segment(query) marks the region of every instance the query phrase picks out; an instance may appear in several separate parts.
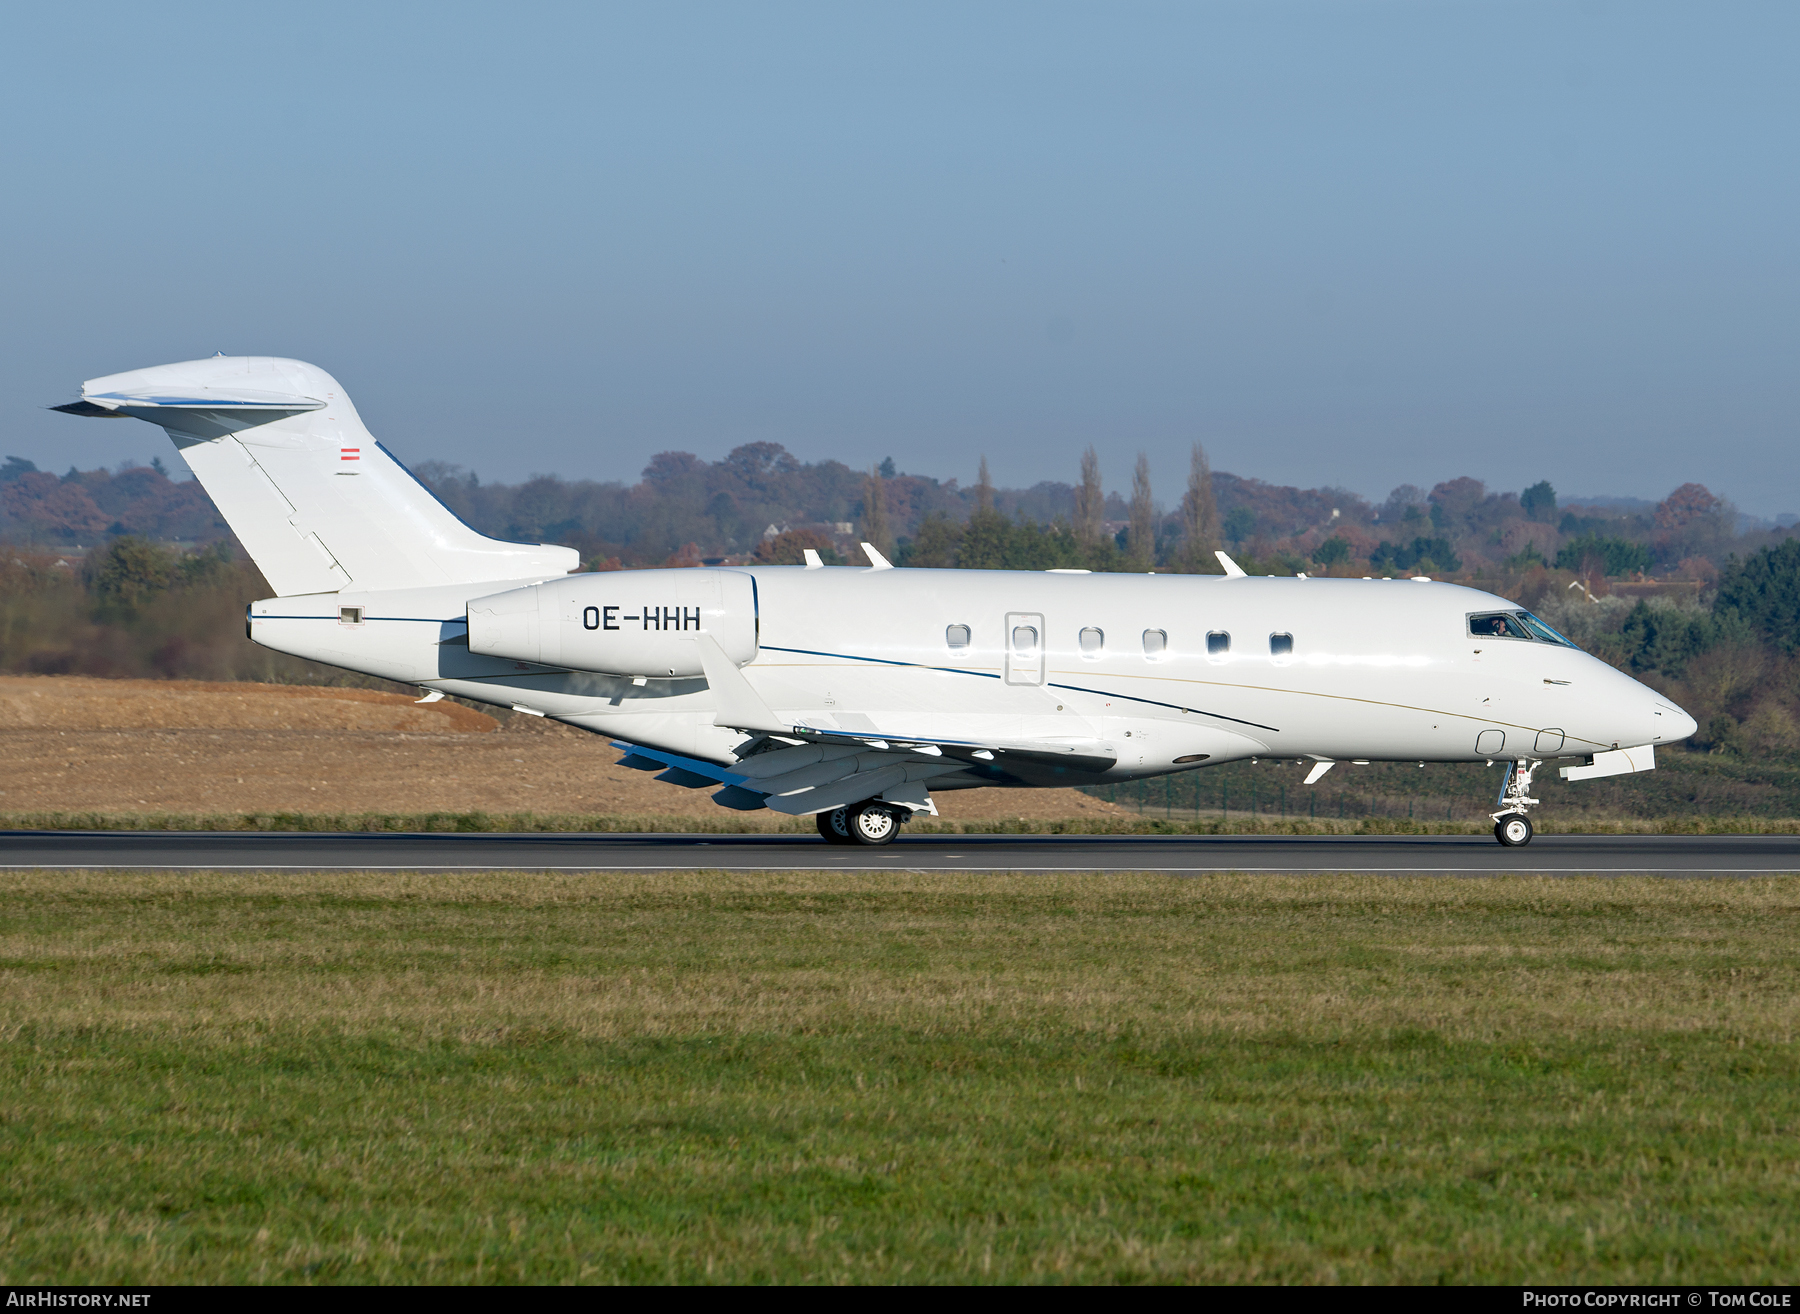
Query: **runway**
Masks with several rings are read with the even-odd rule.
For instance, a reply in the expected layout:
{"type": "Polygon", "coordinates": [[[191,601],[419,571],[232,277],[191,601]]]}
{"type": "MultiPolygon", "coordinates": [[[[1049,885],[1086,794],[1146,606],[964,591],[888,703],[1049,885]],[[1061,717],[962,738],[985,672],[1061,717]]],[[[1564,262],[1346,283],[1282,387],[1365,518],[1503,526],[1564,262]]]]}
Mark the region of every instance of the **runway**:
{"type": "Polygon", "coordinates": [[[1353,873],[1398,875],[1595,874],[1689,876],[1751,876],[1800,872],[1800,836],[1539,836],[1525,849],[1505,849],[1486,836],[1388,837],[1188,836],[915,836],[878,849],[837,847],[810,837],[770,835],[585,834],[409,834],[0,831],[0,868],[251,870],[423,870],[681,871],[694,869],[1020,872],[1353,873]]]}

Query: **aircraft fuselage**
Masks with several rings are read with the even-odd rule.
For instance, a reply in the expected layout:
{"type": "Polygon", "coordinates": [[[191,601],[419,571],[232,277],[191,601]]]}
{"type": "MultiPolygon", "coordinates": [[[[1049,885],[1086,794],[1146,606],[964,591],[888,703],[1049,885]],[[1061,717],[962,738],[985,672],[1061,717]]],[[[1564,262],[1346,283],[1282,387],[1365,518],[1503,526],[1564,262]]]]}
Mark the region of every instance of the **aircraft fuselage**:
{"type": "MultiPolygon", "coordinates": [[[[1471,617],[1523,611],[1516,603],[1473,589],[1436,581],[751,566],[732,573],[754,579],[755,656],[741,671],[769,708],[802,732],[938,743],[1041,745],[1042,753],[1011,753],[932,780],[933,790],[983,784],[1077,784],[1138,778],[1253,757],[1456,762],[1567,757],[1682,740],[1695,728],[1691,718],[1651,690],[1580,650],[1551,641],[1471,632],[1471,617]]],[[[635,744],[726,765],[748,736],[714,722],[714,693],[700,676],[588,671],[471,653],[464,608],[473,598],[536,582],[523,582],[292,596],[252,605],[250,636],[270,648],[496,705],[522,708],[635,744]]],[[[685,625],[689,619],[643,593],[653,571],[575,576],[593,602],[580,610],[608,626],[685,625]]]]}

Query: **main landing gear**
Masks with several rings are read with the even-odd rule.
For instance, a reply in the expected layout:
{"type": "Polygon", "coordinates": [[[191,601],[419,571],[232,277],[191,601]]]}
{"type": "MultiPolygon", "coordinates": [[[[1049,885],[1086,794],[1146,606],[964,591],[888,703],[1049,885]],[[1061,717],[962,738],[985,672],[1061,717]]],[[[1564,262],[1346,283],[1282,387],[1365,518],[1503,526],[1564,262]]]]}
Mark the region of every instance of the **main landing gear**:
{"type": "Polygon", "coordinates": [[[1528,844],[1536,832],[1527,814],[1527,809],[1541,802],[1528,796],[1534,770],[1542,763],[1529,759],[1520,759],[1509,765],[1498,800],[1501,809],[1493,814],[1495,838],[1502,846],[1519,847],[1528,844]]]}
{"type": "Polygon", "coordinates": [[[903,820],[900,810],[875,800],[869,800],[860,804],[834,809],[816,814],[816,823],[820,834],[828,843],[882,846],[893,841],[903,820]]]}

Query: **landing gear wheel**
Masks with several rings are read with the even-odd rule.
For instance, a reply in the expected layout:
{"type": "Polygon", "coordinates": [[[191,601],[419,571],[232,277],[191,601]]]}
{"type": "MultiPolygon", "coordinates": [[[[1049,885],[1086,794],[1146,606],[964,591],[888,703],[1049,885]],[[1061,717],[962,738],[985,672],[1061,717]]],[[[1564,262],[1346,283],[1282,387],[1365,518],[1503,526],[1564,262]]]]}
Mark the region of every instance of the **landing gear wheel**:
{"type": "Polygon", "coordinates": [[[1526,816],[1515,814],[1503,818],[1495,824],[1494,833],[1499,843],[1508,847],[1521,847],[1529,843],[1535,833],[1531,821],[1526,816]]]}
{"type": "Polygon", "coordinates": [[[848,827],[847,816],[848,809],[841,807],[816,814],[816,822],[819,833],[828,843],[844,845],[853,843],[848,827]]]}
{"type": "Polygon", "coordinates": [[[891,843],[898,831],[899,822],[894,812],[882,803],[870,802],[849,809],[846,819],[848,832],[852,842],[866,846],[879,846],[891,843]]]}

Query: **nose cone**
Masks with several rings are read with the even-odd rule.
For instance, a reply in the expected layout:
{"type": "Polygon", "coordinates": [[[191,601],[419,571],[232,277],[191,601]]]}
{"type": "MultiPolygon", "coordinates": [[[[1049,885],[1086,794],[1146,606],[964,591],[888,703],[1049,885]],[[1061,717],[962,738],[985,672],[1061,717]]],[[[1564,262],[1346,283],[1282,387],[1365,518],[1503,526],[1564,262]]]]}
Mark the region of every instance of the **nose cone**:
{"type": "Polygon", "coordinates": [[[1697,731],[1697,723],[1693,717],[1673,704],[1657,699],[1652,702],[1652,723],[1655,727],[1658,742],[1673,743],[1687,739],[1697,731]]]}
{"type": "Polygon", "coordinates": [[[1580,735],[1588,741],[1617,748],[1677,744],[1694,734],[1697,728],[1695,720],[1663,694],[1594,660],[1595,671],[1580,735]]]}

